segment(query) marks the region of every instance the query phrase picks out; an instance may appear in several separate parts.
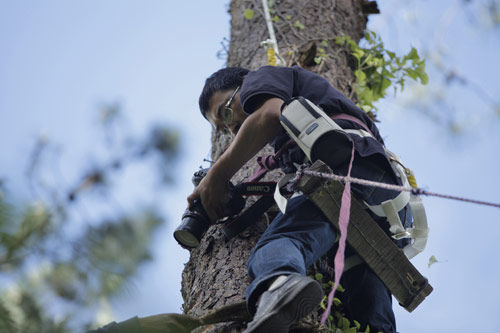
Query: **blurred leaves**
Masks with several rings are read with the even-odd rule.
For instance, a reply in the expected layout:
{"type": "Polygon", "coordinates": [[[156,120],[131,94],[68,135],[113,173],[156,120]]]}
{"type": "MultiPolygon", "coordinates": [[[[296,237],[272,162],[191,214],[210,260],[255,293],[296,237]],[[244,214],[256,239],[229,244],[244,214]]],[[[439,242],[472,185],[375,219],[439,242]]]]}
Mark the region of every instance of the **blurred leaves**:
{"type": "MultiPolygon", "coordinates": [[[[168,126],[155,124],[146,134],[133,136],[126,126],[120,104],[114,103],[101,110],[102,129],[106,132],[105,142],[86,157],[89,165],[83,165],[67,186],[61,180],[60,169],[45,155],[62,152],[46,136],[42,136],[35,144],[28,161],[26,176],[34,197],[26,202],[21,202],[8,191],[3,180],[0,184],[0,278],[3,282],[0,289],[0,332],[58,332],[79,331],[102,323],[95,320],[109,320],[111,314],[108,300],[126,289],[143,264],[152,259],[151,245],[153,237],[164,223],[164,218],[155,207],[159,189],[172,183],[173,177],[167,177],[176,162],[180,138],[178,132],[168,126]],[[147,190],[152,195],[148,198],[138,197],[135,204],[128,202],[126,210],[116,199],[117,189],[125,170],[136,170],[139,166],[147,175],[158,174],[160,182],[153,182],[154,187],[147,190]],[[87,213],[90,202],[93,214],[87,213]]],[[[144,187],[153,186],[143,182],[144,187]]]]}
{"type": "Polygon", "coordinates": [[[0,226],[0,272],[5,269],[14,265],[21,265],[25,258],[25,251],[31,246],[47,235],[50,227],[50,214],[42,203],[38,202],[34,203],[27,207],[18,220],[13,221],[14,216],[13,208],[6,203],[3,194],[0,198],[0,226]]]}
{"type": "MultiPolygon", "coordinates": [[[[404,6],[395,0],[392,10],[388,8],[392,15],[387,19],[387,23],[398,17],[411,15],[407,29],[413,31],[411,39],[427,59],[427,70],[432,79],[432,84],[426,87],[414,83],[403,98],[400,106],[402,110],[413,109],[453,135],[455,139],[457,134],[477,134],[498,124],[500,119],[499,114],[500,103],[496,81],[499,74],[495,51],[499,41],[500,17],[500,0],[463,0],[440,3],[434,7],[433,22],[429,25],[429,17],[422,14],[428,11],[430,7],[419,1],[406,2],[404,6]]],[[[396,43],[405,41],[408,36],[400,36],[396,43]]],[[[397,34],[396,27],[391,25],[390,30],[397,34]]]]}

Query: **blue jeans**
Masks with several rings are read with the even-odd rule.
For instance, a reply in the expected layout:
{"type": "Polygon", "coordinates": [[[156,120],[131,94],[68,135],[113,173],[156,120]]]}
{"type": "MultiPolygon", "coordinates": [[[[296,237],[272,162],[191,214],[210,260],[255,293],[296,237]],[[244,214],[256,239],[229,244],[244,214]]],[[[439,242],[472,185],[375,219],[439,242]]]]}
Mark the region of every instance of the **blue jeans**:
{"type": "MultiPolygon", "coordinates": [[[[337,234],[331,223],[315,205],[303,195],[289,201],[288,207],[285,215],[279,213],[261,237],[250,255],[248,263],[248,273],[253,280],[246,291],[247,306],[251,314],[255,313],[257,299],[269,286],[270,281],[275,277],[293,273],[306,274],[306,268],[312,264],[327,252],[334,244],[337,234]]],[[[372,331],[395,332],[395,320],[393,311],[391,294],[376,275],[364,263],[350,270],[344,274],[341,283],[347,291],[339,295],[347,311],[346,315],[350,318],[358,320],[363,326],[369,324],[372,331]]]]}

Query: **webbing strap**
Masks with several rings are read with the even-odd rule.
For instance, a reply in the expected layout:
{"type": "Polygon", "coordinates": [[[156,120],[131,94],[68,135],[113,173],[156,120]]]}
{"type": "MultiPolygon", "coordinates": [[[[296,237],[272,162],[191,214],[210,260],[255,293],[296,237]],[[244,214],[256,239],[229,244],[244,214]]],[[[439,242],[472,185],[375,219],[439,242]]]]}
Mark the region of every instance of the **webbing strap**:
{"type": "Polygon", "coordinates": [[[361,137],[373,137],[371,138],[375,139],[370,133],[364,130],[358,129],[346,129],[343,131],[350,134],[354,134],[357,135],[361,137]]]}
{"type": "MultiPolygon", "coordinates": [[[[377,215],[382,217],[385,216],[390,224],[390,230],[394,239],[399,239],[411,237],[411,233],[406,230],[403,226],[398,213],[401,210],[410,202],[410,193],[402,191],[393,199],[387,200],[378,205],[370,205],[364,202],[371,211],[377,215]]],[[[403,168],[398,157],[386,149],[386,153],[392,161],[398,162],[400,163],[390,163],[394,171],[399,177],[404,186],[409,186],[409,184],[403,168]]]]}
{"type": "Polygon", "coordinates": [[[335,274],[334,285],[328,297],[328,304],[326,309],[322,316],[321,322],[322,326],[326,321],[330,312],[335,292],[340,282],[340,279],[344,270],[345,249],[347,236],[347,230],[349,222],[351,202],[351,190],[349,178],[350,177],[354,158],[354,143],[352,142],[352,146],[351,155],[347,173],[347,178],[342,196],[338,224],[340,232],[340,237],[336,254],[334,260],[334,270],[335,274]]]}
{"type": "Polygon", "coordinates": [[[329,115],[331,116],[329,117],[335,120],[335,119],[339,119],[348,120],[354,122],[359,125],[374,138],[376,138],[375,137],[369,128],[366,123],[365,123],[359,119],[351,115],[340,113],[338,114],[329,115]]]}
{"type": "Polygon", "coordinates": [[[411,195],[409,204],[412,211],[414,222],[414,227],[409,230],[413,239],[413,242],[405,247],[403,250],[406,256],[410,259],[412,258],[424,250],[427,242],[429,230],[427,220],[425,209],[423,205],[422,200],[420,196],[411,195]]]}
{"type": "Polygon", "coordinates": [[[222,231],[226,239],[229,240],[243,231],[248,227],[256,222],[260,216],[264,214],[274,203],[274,199],[268,196],[264,196],[259,199],[251,206],[239,216],[233,220],[226,222],[223,226],[222,231]]]}
{"type": "Polygon", "coordinates": [[[295,177],[295,174],[286,174],[279,180],[276,186],[274,194],[274,199],[281,213],[285,214],[288,202],[288,199],[284,196],[281,193],[280,189],[291,180],[291,179],[295,177]]]}

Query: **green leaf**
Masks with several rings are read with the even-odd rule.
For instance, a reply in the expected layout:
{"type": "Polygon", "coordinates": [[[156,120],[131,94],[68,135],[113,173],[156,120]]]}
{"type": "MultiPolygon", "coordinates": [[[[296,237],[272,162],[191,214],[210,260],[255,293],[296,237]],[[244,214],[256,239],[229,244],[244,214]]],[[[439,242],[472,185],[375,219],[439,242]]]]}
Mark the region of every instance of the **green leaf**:
{"type": "Polygon", "coordinates": [[[276,15],[272,17],[272,21],[274,22],[278,22],[279,21],[279,17],[276,15]]]}
{"type": "Polygon", "coordinates": [[[255,13],[252,9],[247,8],[244,12],[244,16],[245,18],[250,20],[251,19],[254,17],[255,13]]]}
{"type": "Polygon", "coordinates": [[[342,326],[344,329],[348,329],[350,326],[350,322],[348,318],[344,317],[342,319],[342,326]]]}
{"type": "Polygon", "coordinates": [[[323,275],[321,273],[317,273],[315,274],[315,278],[317,281],[321,281],[323,279],[323,275]]]}
{"type": "Polygon", "coordinates": [[[322,40],[320,44],[322,47],[328,47],[328,42],[326,40],[322,40]]]}
{"type": "Polygon", "coordinates": [[[433,254],[429,259],[428,264],[428,268],[429,268],[434,264],[439,262],[435,256],[433,254]]]}
{"type": "Polygon", "coordinates": [[[334,297],[333,300],[333,304],[336,306],[340,306],[342,304],[341,300],[336,297],[334,297]]]}
{"type": "Polygon", "coordinates": [[[327,295],[323,296],[323,298],[320,304],[320,307],[324,310],[326,310],[327,306],[327,296],[325,296],[327,295]]]}
{"type": "Polygon", "coordinates": [[[285,18],[287,20],[291,20],[292,18],[292,16],[290,15],[286,15],[285,18]]]}
{"type": "Polygon", "coordinates": [[[356,79],[357,77],[358,84],[361,84],[366,80],[366,76],[365,72],[360,70],[356,70],[355,73],[356,79]]]}
{"type": "Polygon", "coordinates": [[[391,60],[395,58],[396,56],[396,54],[395,53],[388,50],[386,50],[386,52],[389,56],[391,60]]]}
{"type": "Polygon", "coordinates": [[[389,79],[385,78],[384,78],[381,85],[381,89],[384,93],[386,89],[391,85],[391,81],[389,79]]]}
{"type": "Polygon", "coordinates": [[[424,85],[428,84],[428,80],[429,80],[427,73],[422,73],[422,75],[420,77],[421,83],[424,85]]]}
{"type": "Polygon", "coordinates": [[[359,330],[361,326],[359,322],[355,320],[353,320],[354,323],[356,328],[359,330]]]}
{"type": "Polygon", "coordinates": [[[420,76],[419,75],[417,71],[410,68],[408,68],[404,70],[408,76],[414,80],[418,80],[416,79],[420,76]]]}
{"type": "Polygon", "coordinates": [[[294,23],[294,27],[299,28],[301,30],[302,30],[306,27],[298,20],[297,19],[294,23]]]}
{"type": "Polygon", "coordinates": [[[413,46],[411,50],[405,57],[405,58],[411,60],[415,60],[415,61],[419,60],[419,58],[417,50],[416,50],[413,46]]]}
{"type": "Polygon", "coordinates": [[[336,291],[340,292],[344,292],[345,290],[341,284],[339,284],[336,290],[336,291]]]}
{"type": "Polygon", "coordinates": [[[366,53],[360,48],[355,48],[357,49],[353,50],[352,55],[359,60],[361,59],[361,57],[366,53]]]}

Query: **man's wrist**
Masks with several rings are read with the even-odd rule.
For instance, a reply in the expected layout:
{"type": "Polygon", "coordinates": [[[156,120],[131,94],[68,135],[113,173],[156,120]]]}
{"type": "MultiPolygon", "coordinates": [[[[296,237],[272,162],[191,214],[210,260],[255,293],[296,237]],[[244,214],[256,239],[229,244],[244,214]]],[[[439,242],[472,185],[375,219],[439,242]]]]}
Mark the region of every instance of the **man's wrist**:
{"type": "Polygon", "coordinates": [[[218,181],[227,182],[230,180],[233,174],[232,173],[228,168],[223,165],[220,160],[214,164],[211,168],[210,170],[211,176],[218,180],[218,181]]]}

